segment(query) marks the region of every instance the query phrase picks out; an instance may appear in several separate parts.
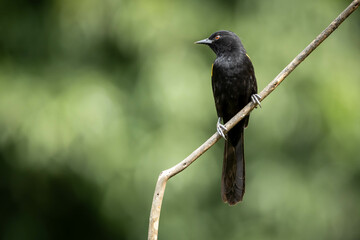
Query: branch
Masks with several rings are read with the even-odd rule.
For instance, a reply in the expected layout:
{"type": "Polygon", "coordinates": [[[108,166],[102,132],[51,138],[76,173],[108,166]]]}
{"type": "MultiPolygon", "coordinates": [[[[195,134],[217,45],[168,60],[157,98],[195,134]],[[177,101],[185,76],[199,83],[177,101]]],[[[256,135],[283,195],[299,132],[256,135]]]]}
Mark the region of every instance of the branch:
{"type": "MultiPolygon", "coordinates": [[[[220,138],[220,134],[215,133],[204,143],[181,162],[169,169],[162,171],[159,175],[155,189],[150,216],[149,223],[148,240],[158,240],[158,228],[162,202],[164,195],[166,184],[169,179],[182,171],[186,168],[217,142],[220,138]]],[[[331,34],[349,15],[359,7],[360,0],[355,0],[323,31],[301,52],[267,85],[259,94],[261,96],[261,100],[265,99],[289,74],[331,34]]],[[[232,129],[235,125],[255,108],[256,104],[250,102],[230,120],[224,125],[228,130],[232,129]]]]}

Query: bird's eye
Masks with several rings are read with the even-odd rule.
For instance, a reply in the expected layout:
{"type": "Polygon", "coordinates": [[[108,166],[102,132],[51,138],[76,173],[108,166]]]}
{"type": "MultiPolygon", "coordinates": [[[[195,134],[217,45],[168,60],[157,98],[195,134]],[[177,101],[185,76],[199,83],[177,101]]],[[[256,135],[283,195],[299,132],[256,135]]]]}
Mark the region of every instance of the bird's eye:
{"type": "Polygon", "coordinates": [[[220,39],[220,35],[218,35],[215,37],[215,41],[216,40],[220,39]]]}

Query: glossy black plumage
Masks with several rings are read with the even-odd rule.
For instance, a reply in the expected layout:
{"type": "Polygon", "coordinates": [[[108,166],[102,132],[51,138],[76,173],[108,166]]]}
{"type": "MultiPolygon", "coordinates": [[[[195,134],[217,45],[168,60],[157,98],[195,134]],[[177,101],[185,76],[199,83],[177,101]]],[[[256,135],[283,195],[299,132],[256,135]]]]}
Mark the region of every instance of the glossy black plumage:
{"type": "MultiPolygon", "coordinates": [[[[218,117],[222,118],[224,123],[228,121],[246,105],[251,101],[251,96],[257,93],[257,85],[253,66],[239,38],[235,33],[228,31],[219,31],[212,34],[209,38],[196,42],[199,44],[206,44],[214,51],[217,57],[214,62],[212,72],[212,88],[218,117]]],[[[242,200],[245,189],[245,171],[244,148],[244,128],[248,125],[249,117],[249,115],[228,132],[225,144],[222,178],[222,197],[223,201],[233,205],[242,200]]]]}

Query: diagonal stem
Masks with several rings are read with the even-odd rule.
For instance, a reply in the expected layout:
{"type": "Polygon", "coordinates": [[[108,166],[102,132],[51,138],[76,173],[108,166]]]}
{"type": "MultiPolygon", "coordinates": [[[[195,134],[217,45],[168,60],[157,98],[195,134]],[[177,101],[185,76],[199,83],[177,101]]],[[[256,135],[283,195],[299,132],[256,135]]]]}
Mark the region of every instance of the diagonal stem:
{"type": "MultiPolygon", "coordinates": [[[[162,202],[164,195],[166,184],[169,179],[182,171],[186,168],[217,142],[220,138],[219,134],[215,132],[209,139],[193,152],[189,156],[173,167],[163,171],[159,175],[155,189],[150,215],[148,235],[148,240],[158,240],[158,235],[159,221],[162,202]]],[[[354,0],[335,20],[331,22],[329,26],[323,31],[301,52],[259,93],[262,100],[275,90],[282,81],[313,51],[334,31],[335,31],[340,24],[354,11],[359,7],[360,0],[354,0]]],[[[232,129],[235,125],[255,108],[256,104],[252,102],[250,102],[238,113],[224,125],[228,130],[232,129]]]]}

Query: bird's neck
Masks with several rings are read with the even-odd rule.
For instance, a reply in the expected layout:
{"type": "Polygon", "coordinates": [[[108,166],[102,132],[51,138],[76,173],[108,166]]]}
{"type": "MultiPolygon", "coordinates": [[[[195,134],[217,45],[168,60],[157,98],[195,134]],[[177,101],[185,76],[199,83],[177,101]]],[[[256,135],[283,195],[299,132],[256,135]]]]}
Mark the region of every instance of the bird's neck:
{"type": "Polygon", "coordinates": [[[237,47],[233,47],[231,48],[230,48],[225,51],[221,51],[215,52],[217,56],[217,58],[228,58],[230,59],[234,57],[245,56],[246,56],[246,52],[243,48],[237,47]]]}

